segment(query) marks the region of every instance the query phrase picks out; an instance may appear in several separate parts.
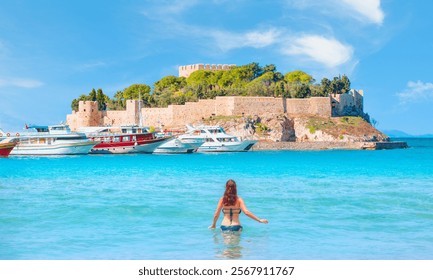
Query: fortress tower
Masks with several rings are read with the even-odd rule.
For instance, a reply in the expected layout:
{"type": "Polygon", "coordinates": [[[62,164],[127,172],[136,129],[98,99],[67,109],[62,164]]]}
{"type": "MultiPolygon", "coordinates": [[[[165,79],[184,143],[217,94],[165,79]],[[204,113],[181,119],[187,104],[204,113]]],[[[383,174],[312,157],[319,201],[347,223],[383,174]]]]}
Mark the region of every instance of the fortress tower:
{"type": "Polygon", "coordinates": [[[76,120],[75,127],[96,126],[100,124],[102,116],[102,112],[98,110],[98,103],[95,101],[79,101],[79,108],[77,112],[75,112],[76,116],[76,120]]]}
{"type": "Polygon", "coordinates": [[[342,94],[332,94],[330,95],[332,107],[332,116],[364,116],[365,114],[363,111],[363,94],[364,96],[363,90],[357,90],[352,89],[348,93],[342,94]]]}
{"type": "Polygon", "coordinates": [[[191,64],[193,65],[180,66],[179,69],[179,77],[189,77],[192,72],[199,70],[206,70],[211,71],[224,70],[228,70],[237,65],[233,64],[191,64]]]}

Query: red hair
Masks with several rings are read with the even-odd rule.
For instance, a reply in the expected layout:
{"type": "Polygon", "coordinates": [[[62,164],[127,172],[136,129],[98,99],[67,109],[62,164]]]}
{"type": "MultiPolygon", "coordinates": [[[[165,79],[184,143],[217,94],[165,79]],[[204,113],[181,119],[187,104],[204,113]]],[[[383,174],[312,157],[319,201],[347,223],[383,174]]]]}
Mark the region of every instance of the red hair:
{"type": "Polygon", "coordinates": [[[235,181],[230,179],[226,183],[226,189],[223,198],[223,205],[226,206],[233,206],[236,204],[237,200],[237,189],[235,181]]]}

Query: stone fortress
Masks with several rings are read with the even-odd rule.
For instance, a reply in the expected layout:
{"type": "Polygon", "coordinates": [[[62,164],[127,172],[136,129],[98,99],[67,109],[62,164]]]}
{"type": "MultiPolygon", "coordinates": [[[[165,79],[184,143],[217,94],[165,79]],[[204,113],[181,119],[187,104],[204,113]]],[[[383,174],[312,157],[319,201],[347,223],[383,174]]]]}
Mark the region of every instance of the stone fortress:
{"type": "MultiPolygon", "coordinates": [[[[363,91],[351,90],[349,93],[327,97],[315,97],[300,99],[295,98],[253,97],[227,96],[210,99],[200,100],[197,102],[188,102],[184,105],[170,105],[165,108],[141,108],[141,114],[144,125],[158,127],[164,126],[166,128],[182,127],[186,124],[199,122],[204,119],[213,116],[252,116],[270,113],[279,114],[286,114],[294,116],[316,116],[327,117],[350,116],[365,116],[363,109],[363,91]]],[[[125,111],[99,111],[97,101],[80,101],[78,111],[73,111],[72,114],[67,115],[67,122],[73,131],[80,127],[93,126],[117,126],[124,125],[139,124],[140,108],[139,100],[127,100],[125,111]]]]}
{"type": "MultiPolygon", "coordinates": [[[[317,116],[326,117],[349,116],[366,116],[363,110],[363,91],[352,90],[348,93],[332,95],[328,97],[292,98],[270,97],[219,96],[214,99],[206,99],[195,102],[187,102],[183,105],[170,105],[165,108],[142,108],[137,100],[127,100],[125,111],[99,111],[97,101],[79,101],[79,110],[67,115],[67,123],[73,131],[81,127],[94,126],[115,126],[139,124],[141,118],[144,125],[157,127],[174,128],[184,127],[185,124],[199,122],[210,117],[219,116],[258,116],[269,113],[280,114],[286,114],[290,116],[317,116]]],[[[236,65],[195,64],[179,67],[179,76],[187,77],[193,72],[199,70],[227,70],[236,65]]]]}
{"type": "Polygon", "coordinates": [[[192,72],[199,70],[206,70],[210,71],[223,70],[228,70],[237,65],[233,64],[192,64],[194,65],[179,66],[179,77],[183,77],[188,78],[192,72]]]}

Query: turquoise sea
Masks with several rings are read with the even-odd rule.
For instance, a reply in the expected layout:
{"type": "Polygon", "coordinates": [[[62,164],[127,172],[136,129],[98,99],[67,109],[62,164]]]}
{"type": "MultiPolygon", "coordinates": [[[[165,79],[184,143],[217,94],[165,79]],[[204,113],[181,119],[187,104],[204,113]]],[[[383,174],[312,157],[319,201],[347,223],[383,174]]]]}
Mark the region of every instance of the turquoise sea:
{"type": "Polygon", "coordinates": [[[373,151],[257,151],[243,153],[170,155],[114,155],[47,157],[13,157],[0,159],[0,259],[188,259],[357,259],[433,259],[433,139],[407,139],[410,149],[373,151]],[[209,229],[219,197],[223,194],[225,183],[230,177],[237,182],[239,195],[243,197],[248,208],[259,217],[268,219],[270,224],[260,224],[242,214],[241,220],[245,230],[239,235],[224,235],[218,230],[209,229]]]}

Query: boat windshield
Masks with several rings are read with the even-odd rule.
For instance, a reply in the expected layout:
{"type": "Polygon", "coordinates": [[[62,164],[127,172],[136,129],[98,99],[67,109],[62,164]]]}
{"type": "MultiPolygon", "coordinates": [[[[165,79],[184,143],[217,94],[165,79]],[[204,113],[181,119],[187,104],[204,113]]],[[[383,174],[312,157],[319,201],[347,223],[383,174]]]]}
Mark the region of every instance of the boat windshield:
{"type": "Polygon", "coordinates": [[[208,129],[209,132],[213,134],[221,133],[225,133],[224,129],[221,127],[216,127],[218,128],[214,128],[208,129]]]}
{"type": "Polygon", "coordinates": [[[33,130],[36,130],[38,132],[49,132],[48,126],[28,126],[27,129],[35,131],[33,130]]]}

